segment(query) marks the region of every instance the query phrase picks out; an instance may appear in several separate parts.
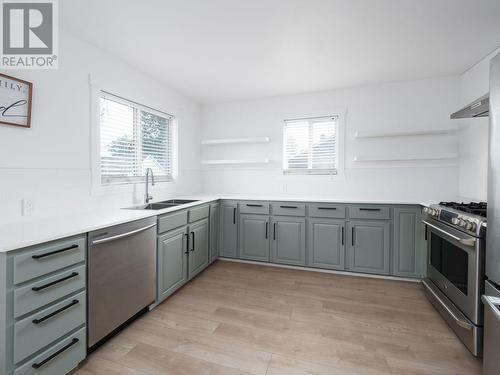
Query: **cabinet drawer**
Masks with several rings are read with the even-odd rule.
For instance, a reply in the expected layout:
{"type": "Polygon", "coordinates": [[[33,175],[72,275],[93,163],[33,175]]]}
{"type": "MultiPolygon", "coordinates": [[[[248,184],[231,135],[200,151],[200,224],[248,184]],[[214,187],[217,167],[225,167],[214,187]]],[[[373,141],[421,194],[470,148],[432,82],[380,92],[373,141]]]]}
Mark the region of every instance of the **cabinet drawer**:
{"type": "Polygon", "coordinates": [[[20,288],[15,289],[14,294],[14,317],[18,317],[49,304],[81,289],[85,288],[86,282],[86,269],[84,265],[65,271],[20,288]]]}
{"type": "Polygon", "coordinates": [[[359,205],[349,207],[350,218],[357,219],[390,219],[390,208],[385,206],[360,205],[359,205]]]}
{"type": "Polygon", "coordinates": [[[312,217],[339,218],[346,218],[346,207],[337,204],[321,203],[316,204],[309,204],[308,209],[309,207],[309,216],[312,217]]]}
{"type": "Polygon", "coordinates": [[[86,307],[85,291],[51,306],[18,322],[14,326],[14,363],[18,363],[30,355],[41,349],[64,335],[77,328],[85,323],[86,307]]]}
{"type": "Polygon", "coordinates": [[[305,204],[297,203],[279,203],[275,204],[272,204],[272,211],[273,215],[280,216],[305,216],[305,204]]]}
{"type": "Polygon", "coordinates": [[[189,213],[188,217],[189,219],[189,223],[192,223],[208,217],[209,215],[209,205],[204,205],[206,206],[197,207],[190,209],[189,208],[189,213]]]}
{"type": "Polygon", "coordinates": [[[159,217],[158,222],[158,233],[163,233],[179,227],[187,225],[188,219],[188,215],[187,210],[181,211],[159,217]]]}
{"type": "Polygon", "coordinates": [[[62,340],[23,365],[19,367],[14,371],[14,375],[43,375],[66,374],[76,367],[79,363],[85,359],[86,355],[86,329],[82,328],[63,340],[62,340]]]}
{"type": "Polygon", "coordinates": [[[82,236],[69,239],[62,240],[37,246],[30,249],[14,257],[14,263],[13,267],[14,277],[14,284],[18,284],[35,278],[84,261],[85,259],[86,238],[82,236]]]}
{"type": "Polygon", "coordinates": [[[239,205],[239,212],[243,214],[269,214],[270,212],[270,207],[269,203],[261,202],[254,202],[250,201],[248,202],[240,202],[239,205]]]}

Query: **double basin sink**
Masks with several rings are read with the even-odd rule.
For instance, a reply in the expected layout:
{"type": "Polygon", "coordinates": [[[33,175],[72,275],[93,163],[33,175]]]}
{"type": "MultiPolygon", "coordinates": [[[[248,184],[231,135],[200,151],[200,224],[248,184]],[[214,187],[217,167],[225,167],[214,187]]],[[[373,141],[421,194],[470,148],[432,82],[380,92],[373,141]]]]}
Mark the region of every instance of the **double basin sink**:
{"type": "Polygon", "coordinates": [[[198,200],[175,199],[174,199],[170,199],[172,200],[169,200],[153,203],[131,207],[127,208],[129,209],[142,210],[158,210],[173,207],[190,203],[197,202],[198,200]]]}

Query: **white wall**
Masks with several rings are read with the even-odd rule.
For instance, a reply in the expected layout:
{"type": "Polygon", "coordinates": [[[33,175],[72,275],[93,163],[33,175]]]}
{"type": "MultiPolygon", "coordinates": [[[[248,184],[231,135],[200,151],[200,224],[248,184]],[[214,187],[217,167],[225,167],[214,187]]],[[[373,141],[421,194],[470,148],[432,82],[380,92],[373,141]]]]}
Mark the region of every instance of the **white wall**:
{"type": "Polygon", "coordinates": [[[152,193],[156,199],[199,192],[201,187],[199,167],[199,105],[161,84],[156,80],[61,30],[60,37],[60,58],[58,70],[23,70],[2,72],[33,82],[34,87],[31,129],[0,125],[0,221],[7,221],[19,218],[21,211],[21,199],[33,199],[35,204],[34,216],[59,214],[74,211],[86,210],[97,206],[121,207],[139,202],[143,199],[143,186],[139,185],[134,189],[121,187],[99,194],[91,193],[90,122],[90,97],[89,74],[112,92],[132,97],[140,102],[175,115],[179,121],[179,131],[180,147],[178,180],[172,183],[161,183],[153,187],[152,193]]]}
{"type": "Polygon", "coordinates": [[[326,197],[380,200],[385,199],[406,201],[431,202],[454,199],[458,193],[458,173],[456,160],[436,161],[359,163],[353,162],[354,155],[420,156],[458,153],[458,140],[456,134],[355,140],[354,135],[356,130],[419,129],[451,128],[457,125],[449,120],[449,114],[457,108],[458,77],[446,77],[436,79],[379,85],[326,92],[206,105],[202,107],[202,135],[203,139],[231,137],[270,136],[270,144],[229,146],[202,146],[202,159],[222,159],[269,158],[273,161],[270,165],[242,167],[225,167],[207,166],[203,168],[203,189],[209,193],[222,193],[232,195],[272,195],[301,196],[309,195],[326,197]],[[282,133],[283,119],[295,116],[333,113],[345,111],[345,175],[341,177],[317,176],[283,176],[282,171],[282,133]]]}
{"type": "MultiPolygon", "coordinates": [[[[459,197],[465,201],[473,200],[480,201],[487,201],[487,175],[488,153],[488,118],[478,118],[476,119],[468,119],[456,120],[460,127],[459,138],[459,152],[460,156],[459,167],[459,197]]],[[[458,109],[468,104],[489,92],[489,63],[491,58],[500,52],[500,48],[480,61],[460,76],[459,90],[459,105],[458,109]]]]}

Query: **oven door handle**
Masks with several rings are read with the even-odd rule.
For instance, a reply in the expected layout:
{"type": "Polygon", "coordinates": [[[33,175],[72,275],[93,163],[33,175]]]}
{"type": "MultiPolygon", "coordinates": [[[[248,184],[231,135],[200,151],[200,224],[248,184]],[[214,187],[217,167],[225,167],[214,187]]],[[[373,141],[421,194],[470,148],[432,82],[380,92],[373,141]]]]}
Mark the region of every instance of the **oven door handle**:
{"type": "Polygon", "coordinates": [[[422,280],[422,282],[426,288],[434,297],[440,304],[450,315],[456,323],[458,325],[463,328],[467,330],[471,330],[473,325],[463,320],[456,316],[456,315],[442,300],[427,282],[426,280],[422,280]]]}
{"type": "Polygon", "coordinates": [[[477,239],[462,238],[454,235],[444,230],[425,220],[421,221],[428,226],[453,239],[457,241],[466,246],[470,246],[471,247],[475,246],[476,240],[477,239]]]}

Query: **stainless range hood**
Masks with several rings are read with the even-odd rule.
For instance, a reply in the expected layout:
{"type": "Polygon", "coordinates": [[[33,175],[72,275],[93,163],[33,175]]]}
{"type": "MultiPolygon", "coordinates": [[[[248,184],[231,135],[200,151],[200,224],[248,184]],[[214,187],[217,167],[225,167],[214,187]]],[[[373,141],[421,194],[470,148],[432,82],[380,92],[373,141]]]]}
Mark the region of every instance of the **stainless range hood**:
{"type": "Polygon", "coordinates": [[[450,119],[461,119],[468,118],[485,117],[489,117],[489,94],[486,94],[477,100],[468,105],[462,109],[450,115],[450,119]]]}

